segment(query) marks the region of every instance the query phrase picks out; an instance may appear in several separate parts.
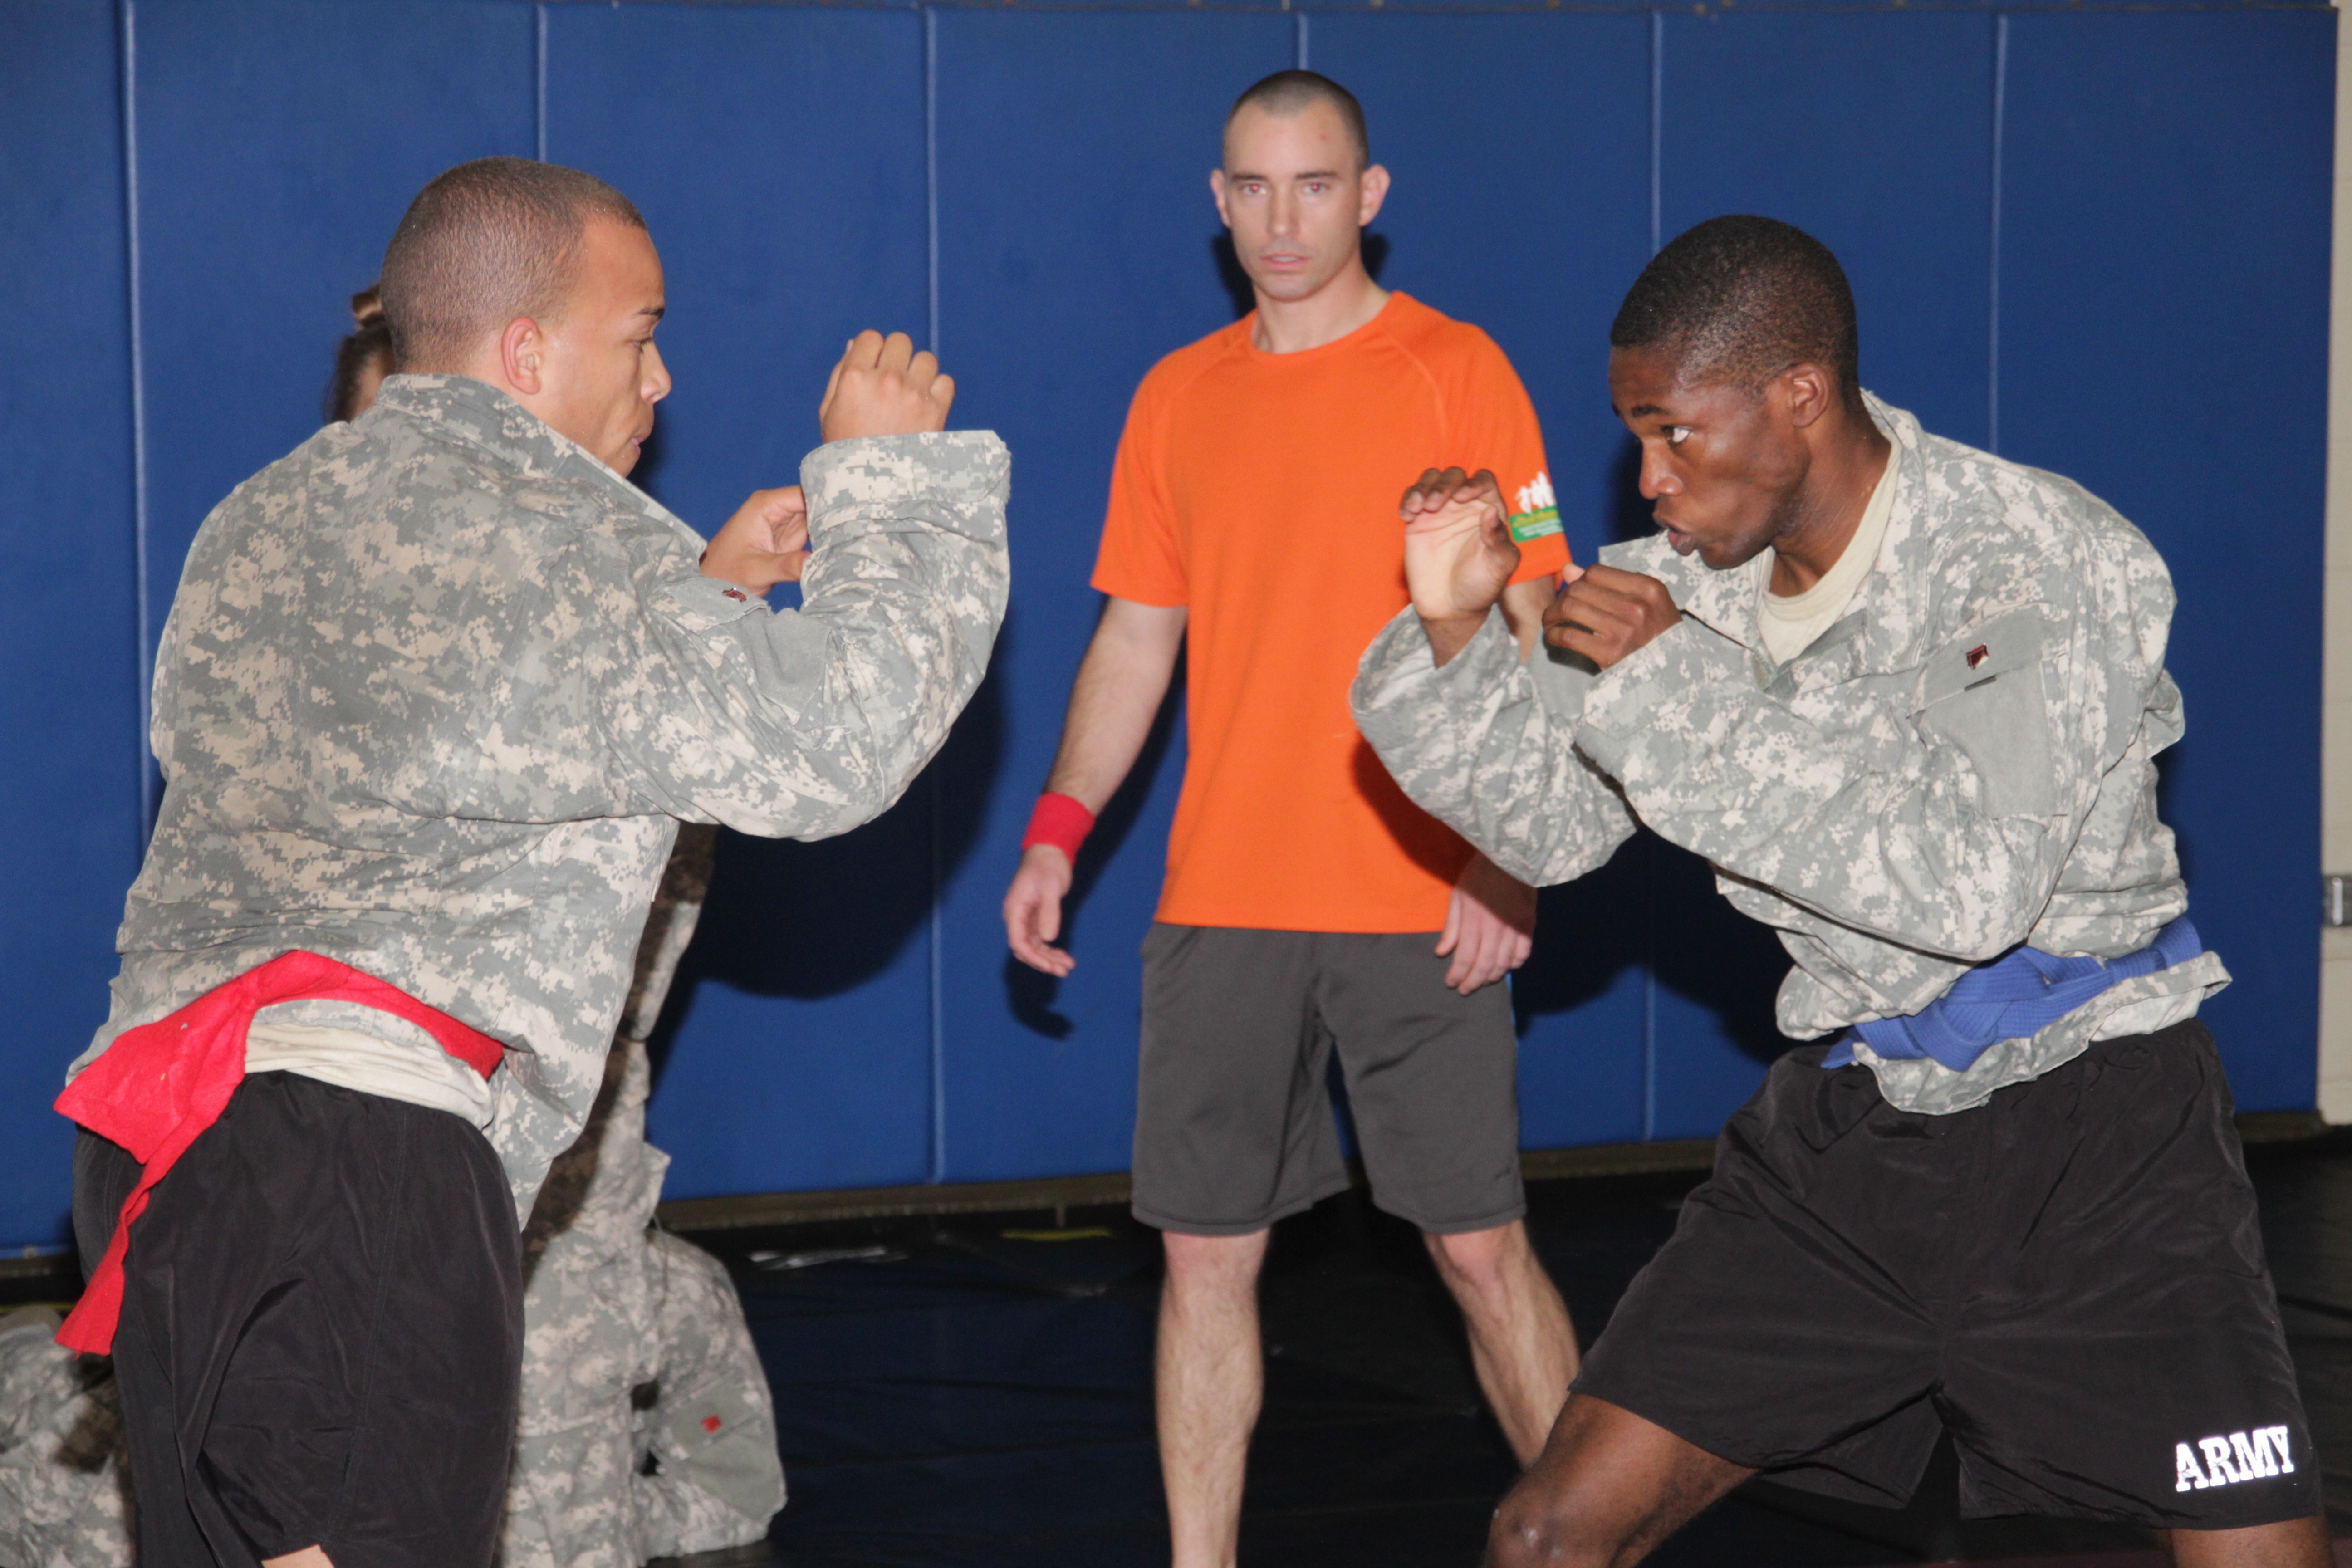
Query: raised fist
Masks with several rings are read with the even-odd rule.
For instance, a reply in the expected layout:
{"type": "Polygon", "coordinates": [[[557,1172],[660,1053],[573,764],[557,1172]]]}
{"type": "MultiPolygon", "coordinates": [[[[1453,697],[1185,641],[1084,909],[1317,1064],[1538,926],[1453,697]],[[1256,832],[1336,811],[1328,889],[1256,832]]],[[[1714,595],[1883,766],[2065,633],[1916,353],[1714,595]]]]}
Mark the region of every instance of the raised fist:
{"type": "Polygon", "coordinates": [[[937,361],[929,352],[916,353],[908,334],[896,331],[887,337],[869,329],[852,340],[833,372],[820,408],[821,434],[825,442],[866,437],[914,434],[944,429],[954,392],[953,379],[939,372],[937,361]]]}

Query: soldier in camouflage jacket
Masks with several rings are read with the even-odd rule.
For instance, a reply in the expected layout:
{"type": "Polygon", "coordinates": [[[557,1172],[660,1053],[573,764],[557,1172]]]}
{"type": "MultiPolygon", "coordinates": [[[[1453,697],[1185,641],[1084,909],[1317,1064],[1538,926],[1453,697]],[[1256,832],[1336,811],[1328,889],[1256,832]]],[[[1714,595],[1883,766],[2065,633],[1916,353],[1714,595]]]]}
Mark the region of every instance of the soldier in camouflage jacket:
{"type": "MultiPolygon", "coordinates": [[[[1410,795],[1517,875],[1540,887],[1596,868],[1642,825],[1712,861],[1724,897],[1776,931],[1795,963],[1779,995],[1780,1027],[1800,1040],[1924,1007],[1967,969],[2024,941],[2046,951],[2119,955],[2137,950],[2189,904],[2170,831],[2157,818],[2155,755],[2182,732],[2181,697],[2162,665],[2174,595],[2164,563],[2137,530],[2079,486],[1924,433],[1914,417],[1865,395],[1873,420],[1892,445],[1894,501],[1883,547],[1849,614],[1787,666],[1774,666],[1758,632],[1758,564],[1716,572],[1657,537],[1603,548],[1603,563],[1661,582],[1681,615],[1675,626],[1606,671],[1559,647],[1524,666],[1498,616],[1440,670],[1414,615],[1402,613],[1366,652],[1355,695],[1361,729],[1410,795]]],[[[1961,1110],[2068,1060],[2103,1034],[2143,1033],[2185,1018],[2229,976],[2210,952],[2116,987],[2030,1037],[1999,1044],[1962,1072],[1928,1059],[1888,1061],[1856,1047],[1894,1104],[1919,1111],[1961,1110]]]]}
{"type": "Polygon", "coordinates": [[[1796,1038],[1842,1037],[1784,1054],[1719,1139],[1715,1168],[1591,1352],[1544,1453],[1496,1515],[1489,1563],[1630,1563],[1748,1475],[1890,1507],[1907,1501],[1943,1434],[1958,1449],[1962,1512],[2116,1518],[2167,1531],[2178,1562],[2315,1568],[2329,1560],[2310,1446],[2213,1041],[2193,1015],[2229,976],[2196,936],[2171,834],[2158,818],[2155,756],[2182,734],[2181,697],[2163,666],[2174,590],[2148,540],[2079,485],[1939,438],[1859,389],[1853,300],[1833,256],[1785,223],[1733,216],[1706,222],[1660,251],[1612,328],[1612,402],[1637,440],[1662,538],[1610,547],[1546,612],[1546,648],[1524,664],[1492,605],[1516,561],[1491,476],[1430,473],[1402,503],[1412,604],[1366,650],[1353,694],[1359,726],[1407,794],[1520,879],[1553,884],[1596,868],[1641,825],[1708,859],[1733,905],[1776,930],[1795,963],[1779,994],[1781,1029],[1796,1038]]]}
{"type": "MultiPolygon", "coordinates": [[[[382,296],[402,367],[357,422],[331,425],[231,493],[196,536],[158,654],[152,741],[167,782],[160,819],[127,907],[110,1018],[73,1070],[107,1089],[80,1096],[75,1214],[87,1258],[100,1254],[125,1194],[153,1190],[82,1305],[117,1266],[121,1334],[112,1342],[145,1552],[169,1563],[488,1565],[505,1491],[523,1321],[518,1229],[552,1159],[579,1136],[599,1090],[648,908],[680,820],[803,838],[842,833],[887,810],[935,753],[982,676],[1006,601],[1008,455],[993,435],[943,431],[952,384],[901,336],[861,335],[835,370],[799,489],[759,494],[709,543],[625,480],[671,383],[651,338],[665,306],[660,261],[633,205],[583,174],[492,158],[448,171],[418,196],[386,254],[382,296]],[[161,1110],[138,1100],[150,1055],[217,1030],[226,1016],[251,1071],[170,1164],[88,1131],[95,1119],[158,1151],[161,1110]],[[302,994],[269,1005],[240,981],[284,956],[302,994]],[[797,574],[803,607],[773,613],[764,591],[797,574]],[[125,1045],[135,1070],[88,1071],[125,1045]]],[[[166,1070],[212,1084],[216,1047],[166,1070]]]]}

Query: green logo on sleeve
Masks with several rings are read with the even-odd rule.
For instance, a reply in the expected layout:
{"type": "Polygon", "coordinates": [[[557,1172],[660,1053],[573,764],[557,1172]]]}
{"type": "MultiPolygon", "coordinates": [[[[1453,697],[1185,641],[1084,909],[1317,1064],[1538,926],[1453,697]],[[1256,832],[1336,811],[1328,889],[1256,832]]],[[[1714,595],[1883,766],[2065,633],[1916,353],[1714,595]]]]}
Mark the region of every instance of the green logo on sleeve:
{"type": "Polygon", "coordinates": [[[1525,543],[1562,531],[1553,489],[1545,472],[1539,472],[1531,482],[1516,492],[1517,510],[1508,520],[1509,530],[1515,542],[1525,543]]]}

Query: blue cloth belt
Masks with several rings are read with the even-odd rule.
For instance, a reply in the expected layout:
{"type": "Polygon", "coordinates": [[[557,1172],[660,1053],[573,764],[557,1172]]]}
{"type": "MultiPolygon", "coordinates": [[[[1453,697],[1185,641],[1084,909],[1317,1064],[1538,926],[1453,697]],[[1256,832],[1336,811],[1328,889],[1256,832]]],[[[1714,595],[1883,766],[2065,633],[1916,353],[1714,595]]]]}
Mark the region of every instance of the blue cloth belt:
{"type": "Polygon", "coordinates": [[[2187,962],[2206,951],[2192,923],[2185,914],[2164,926],[2148,946],[2110,961],[2093,956],[2058,957],[2021,945],[1962,974],[1944,994],[1915,1015],[1857,1023],[1822,1060],[1824,1069],[1851,1065],[1856,1042],[1866,1043],[1877,1057],[1887,1059],[1931,1059],[1954,1071],[1965,1071],[1990,1047],[2002,1040],[2029,1037],[2116,984],[2187,962]]]}

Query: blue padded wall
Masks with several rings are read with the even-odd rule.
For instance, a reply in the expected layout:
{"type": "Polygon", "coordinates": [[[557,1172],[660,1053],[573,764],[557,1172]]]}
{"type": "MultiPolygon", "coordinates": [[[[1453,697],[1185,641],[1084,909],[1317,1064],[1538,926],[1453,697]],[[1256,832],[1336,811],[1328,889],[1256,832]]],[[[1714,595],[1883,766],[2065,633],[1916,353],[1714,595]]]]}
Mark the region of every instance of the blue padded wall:
{"type": "MultiPolygon", "coordinates": [[[[799,458],[817,444],[816,404],[847,334],[867,325],[929,335],[923,19],[911,10],[579,6],[550,10],[546,23],[546,156],[594,173],[634,195],[663,249],[669,311],[659,339],[676,389],[662,407],[644,481],[659,499],[708,534],[754,489],[797,482],[799,458]]],[[[673,1190],[712,1192],[921,1181],[929,1172],[932,1022],[929,980],[932,778],[925,776],[885,818],[855,834],[816,845],[725,838],[706,929],[684,972],[650,1132],[674,1154],[673,1190]]]]}
{"type": "Polygon", "coordinates": [[[2179,831],[2196,922],[2237,979],[2207,1010],[2242,1107],[2307,1106],[2313,1100],[2316,949],[2305,892],[2319,854],[2319,709],[2327,277],[2335,17],[2315,12],[2009,17],[2000,309],[2000,442],[2004,454],[2074,476],[2139,524],[2168,559],[2180,598],[2168,664],[2183,691],[2189,731],[2165,768],[2165,816],[2179,831]]]}
{"type": "MultiPolygon", "coordinates": [[[[2314,1099],[2320,569],[2333,16],[2322,8],[1847,9],[1791,0],[1722,12],[1458,1],[1417,7],[1054,4],[903,6],[422,0],[0,0],[0,284],[26,337],[0,418],[18,503],[0,519],[0,801],[22,827],[1,850],[0,970],[25,1022],[0,1069],[0,1243],[61,1237],[68,1130],[46,1110],[61,1068],[103,1014],[110,934],[142,835],[142,661],[197,521],[230,487],[309,433],[344,311],[416,186],[459,158],[538,151],[613,179],[645,208],[668,267],[673,395],[642,478],[689,522],[713,529],[751,489],[788,480],[814,437],[814,401],[842,339],[869,323],[934,341],[961,383],[959,422],[999,428],[1014,446],[1014,602],[994,670],[938,766],[880,823],[814,847],[724,838],[717,886],[664,1028],[653,1126],[680,1194],[1117,1170],[1128,1156],[1140,940],[1155,900],[1183,747],[1180,697],[1081,860],[1073,979],[1055,986],[1007,963],[997,908],[1099,601],[1087,588],[1112,448],[1134,383],[1156,358],[1234,318],[1206,186],[1223,108],[1255,76],[1303,59],[1355,87],[1397,185],[1378,227],[1383,280],[1490,331],[1534,395],[1577,553],[1646,526],[1602,384],[1608,319],[1654,242],[1716,211],[1765,211],[1811,227],[1845,259],[1860,295],[1866,383],[1942,432],[2077,476],[2143,525],[2173,562],[2183,596],[2173,655],[2192,731],[2166,773],[2200,921],[2240,980],[2210,1011],[2245,1107],[2308,1107],[2314,1099]]],[[[1525,1138],[1536,1146],[1708,1133],[1749,1089],[1769,1054],[1777,947],[1722,905],[1689,856],[1639,839],[1595,877],[1546,894],[1538,957],[1518,979],[1525,1138]]]]}
{"type": "Polygon", "coordinates": [[[0,522],[0,811],[12,826],[0,845],[0,972],[12,1002],[11,1043],[0,1065],[0,1242],[54,1239],[59,1229],[72,1129],[49,1110],[67,1063],[106,1016],[114,931],[142,842],[130,327],[117,16],[109,4],[9,0],[0,5],[0,309],[13,323],[12,374],[0,378],[0,422],[11,499],[0,522]]]}
{"type": "Polygon", "coordinates": [[[141,0],[134,9],[144,375],[149,486],[148,584],[151,625],[160,630],[196,527],[230,489],[317,430],[336,341],[350,329],[349,296],[374,281],[392,227],[420,185],[450,163],[492,153],[530,154],[533,147],[533,38],[528,8],[444,0],[141,0]]]}

